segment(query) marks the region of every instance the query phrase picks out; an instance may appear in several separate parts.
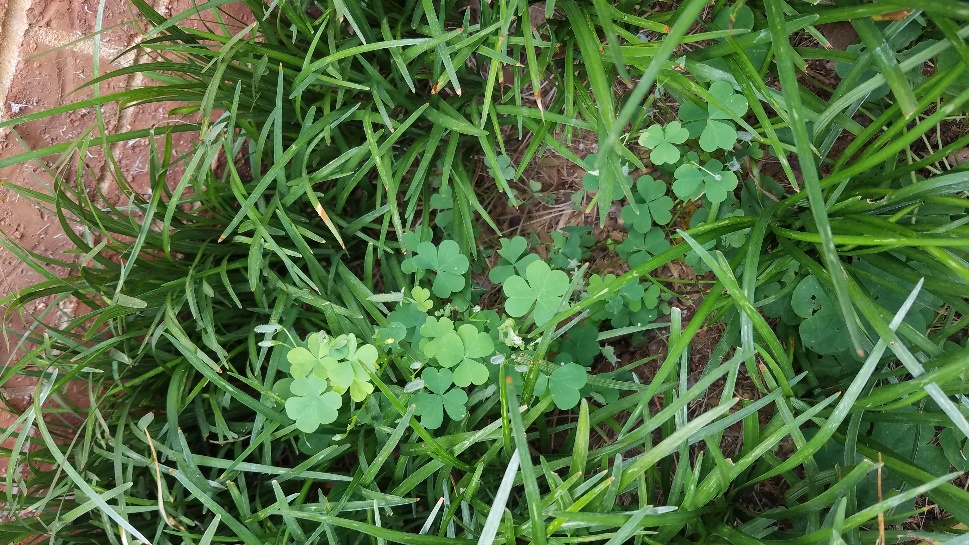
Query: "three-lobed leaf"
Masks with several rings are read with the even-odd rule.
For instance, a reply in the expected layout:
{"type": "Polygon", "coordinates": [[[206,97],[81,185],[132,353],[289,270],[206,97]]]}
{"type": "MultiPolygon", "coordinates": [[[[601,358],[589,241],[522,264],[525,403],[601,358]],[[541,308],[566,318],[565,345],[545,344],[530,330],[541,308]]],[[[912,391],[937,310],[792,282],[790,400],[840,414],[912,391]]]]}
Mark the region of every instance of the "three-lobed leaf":
{"type": "Polygon", "coordinates": [[[465,287],[466,282],[465,275],[469,269],[469,260],[461,251],[457,243],[452,240],[443,240],[440,245],[436,246],[431,242],[426,241],[419,244],[412,262],[413,266],[422,270],[435,272],[435,276],[432,286],[433,293],[439,297],[444,298],[450,297],[452,293],[460,291],[465,287]]]}
{"type": "Polygon", "coordinates": [[[690,135],[689,131],[678,121],[672,121],[664,126],[653,124],[640,134],[638,142],[641,146],[651,149],[650,160],[654,165],[671,164],[676,163],[681,157],[679,146],[686,142],[690,135]]]}
{"type": "Polygon", "coordinates": [[[516,317],[525,316],[534,307],[533,315],[536,325],[544,325],[555,315],[570,285],[569,278],[565,272],[551,269],[544,261],[535,261],[528,266],[525,272],[525,277],[514,275],[508,278],[503,285],[503,291],[506,297],[505,308],[509,315],[516,317]]]}
{"type": "Polygon", "coordinates": [[[529,264],[539,259],[539,256],[535,254],[525,254],[528,248],[528,244],[525,237],[517,236],[510,239],[504,238],[500,240],[501,246],[497,251],[502,261],[489,272],[489,279],[496,284],[501,284],[511,276],[515,274],[523,275],[529,264]]]}
{"type": "Polygon", "coordinates": [[[586,385],[588,378],[587,370],[581,365],[574,363],[566,363],[553,371],[548,380],[548,389],[552,396],[554,404],[561,410],[568,410],[574,408],[579,402],[581,398],[580,390],[586,385]]]}
{"type": "Polygon", "coordinates": [[[736,93],[731,85],[724,81],[717,81],[710,85],[709,91],[714,99],[706,108],[689,101],[682,104],[678,112],[679,117],[691,136],[698,137],[701,149],[709,153],[719,149],[731,150],[738,139],[738,134],[732,119],[743,117],[747,112],[749,105],[747,100],[742,94],[736,93]]]}
{"type": "Polygon", "coordinates": [[[712,203],[720,203],[726,200],[729,194],[740,184],[736,174],[725,168],[721,161],[711,160],[702,166],[694,162],[686,163],[677,168],[674,174],[675,180],[672,187],[674,194],[681,199],[695,199],[705,194],[712,203]]]}
{"type": "Polygon", "coordinates": [[[799,333],[804,346],[817,353],[823,355],[840,353],[849,349],[850,345],[846,331],[847,327],[836,305],[832,302],[816,277],[810,274],[800,281],[792,293],[791,304],[792,308],[797,315],[804,319],[799,326],[799,333]]]}
{"type": "Polygon", "coordinates": [[[635,267],[643,263],[652,257],[668,249],[670,245],[664,232],[658,228],[654,228],[645,233],[634,231],[629,232],[626,239],[616,247],[619,254],[628,262],[631,267],[635,267]]]}
{"type": "Polygon", "coordinates": [[[342,405],[342,397],[334,391],[325,391],[328,386],[327,381],[311,374],[300,378],[294,379],[290,385],[290,390],[293,396],[286,400],[285,407],[287,415],[295,421],[298,429],[306,433],[313,433],[322,425],[334,422],[338,416],[338,411],[342,405]]]}
{"type": "Polygon", "coordinates": [[[631,202],[622,208],[621,217],[626,226],[641,233],[649,231],[653,224],[666,225],[673,219],[671,211],[674,205],[674,201],[666,195],[666,184],[660,180],[656,180],[647,174],[637,179],[636,192],[642,199],[631,202]]]}
{"type": "Polygon", "coordinates": [[[472,384],[479,385],[484,384],[489,378],[487,367],[478,360],[491,355],[495,351],[494,340],[485,332],[480,332],[474,324],[463,324],[455,330],[451,321],[447,318],[435,319],[430,316],[421,331],[428,339],[421,345],[425,355],[436,359],[441,366],[447,369],[453,369],[453,382],[462,388],[472,384]]]}
{"type": "Polygon", "coordinates": [[[444,412],[453,420],[462,420],[466,414],[467,394],[461,389],[450,389],[454,381],[454,376],[449,369],[441,369],[429,368],[424,370],[421,377],[428,392],[422,392],[414,396],[415,414],[421,417],[421,424],[429,429],[437,429],[442,425],[444,412]]]}

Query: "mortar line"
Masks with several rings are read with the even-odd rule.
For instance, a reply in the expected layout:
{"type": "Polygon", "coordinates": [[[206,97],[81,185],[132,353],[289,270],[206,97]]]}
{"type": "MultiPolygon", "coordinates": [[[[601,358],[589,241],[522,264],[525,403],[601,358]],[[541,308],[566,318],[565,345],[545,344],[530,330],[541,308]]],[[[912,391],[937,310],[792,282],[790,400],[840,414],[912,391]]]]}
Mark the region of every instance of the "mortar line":
{"type": "MultiPolygon", "coordinates": [[[[25,35],[31,39],[54,50],[66,50],[91,56],[94,54],[94,44],[93,37],[85,36],[78,32],[68,32],[45,27],[29,27],[25,35]]],[[[117,57],[127,48],[117,46],[102,38],[100,48],[102,62],[117,58],[114,63],[122,67],[128,67],[131,63],[135,53],[129,52],[118,58],[117,57]]]]}
{"type": "MultiPolygon", "coordinates": [[[[31,0],[9,0],[0,33],[0,52],[10,52],[0,56],[0,95],[0,121],[6,120],[7,115],[7,106],[6,99],[13,82],[20,56],[20,51],[28,25],[27,12],[31,4],[31,0]]],[[[0,138],[4,133],[0,131],[0,138]]]]}

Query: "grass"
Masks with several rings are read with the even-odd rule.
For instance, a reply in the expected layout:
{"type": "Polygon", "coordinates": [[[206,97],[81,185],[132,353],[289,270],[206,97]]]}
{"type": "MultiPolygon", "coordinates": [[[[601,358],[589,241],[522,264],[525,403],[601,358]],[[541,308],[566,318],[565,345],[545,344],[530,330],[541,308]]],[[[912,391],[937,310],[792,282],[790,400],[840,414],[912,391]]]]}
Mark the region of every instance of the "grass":
{"type": "MultiPolygon", "coordinates": [[[[13,314],[34,301],[76,299],[87,311],[64,326],[35,326],[25,338],[26,355],[4,369],[0,384],[22,373],[39,379],[34,403],[2,437],[15,439],[3,488],[7,510],[23,515],[0,526],[2,539],[82,543],[569,543],[774,542],[858,544],[890,539],[959,540],[969,522],[969,495],[957,483],[968,430],[966,393],[966,170],[946,160],[968,137],[934,137],[944,123],[963,119],[968,52],[960,12],[931,2],[897,21],[880,22],[895,4],[844,6],[768,3],[745,24],[738,4],[688,1],[638,13],[625,3],[549,2],[540,25],[538,5],[503,0],[464,10],[455,2],[332,2],[313,4],[246,2],[256,21],[240,30],[222,19],[219,0],[166,19],[142,1],[134,4],[152,25],[140,44],[150,60],[103,76],[93,83],[138,72],[158,83],[7,121],[2,127],[104,103],[178,102],[201,121],[171,129],[107,135],[101,126],[80,140],[0,160],[0,167],[60,154],[49,194],[18,187],[22,195],[53,211],[76,249],[63,279],[45,272],[51,261],[4,236],[3,243],[46,279],[1,301],[13,314]],[[511,360],[470,392],[470,411],[439,429],[427,429],[411,401],[412,360],[429,360],[418,343],[382,354],[367,401],[350,405],[318,433],[301,433],[286,412],[287,352],[263,326],[274,324],[298,337],[320,330],[370,341],[392,326],[394,304],[424,282],[404,273],[411,236],[453,240],[478,267],[491,251],[475,242],[497,227],[482,204],[498,196],[518,204],[512,182],[549,149],[581,165],[568,141],[577,130],[596,133],[599,219],[625,194],[622,166],[647,167],[626,130],[651,123],[644,112],[659,101],[708,103],[707,81],[726,81],[749,103],[751,114],[730,120],[776,156],[787,187],[773,201],[756,192],[768,179],[752,168],[736,193],[751,205],[723,218],[709,205],[709,220],[686,231],[667,230],[672,243],[601,290],[560,304],[558,316],[539,328],[518,319],[526,367],[518,376],[511,360]],[[617,397],[606,404],[586,396],[574,410],[560,410],[551,393],[533,394],[565,337],[600,304],[688,253],[709,269],[715,281],[688,318],[672,307],[664,352],[655,358],[619,358],[626,370],[589,375],[590,384],[617,397]],[[118,206],[86,190],[79,160],[90,149],[134,138],[149,138],[151,195],[141,196],[114,170],[128,205],[118,206]],[[790,45],[792,36],[818,35],[821,23],[851,21],[870,53],[790,45]],[[815,58],[853,64],[834,89],[803,86],[798,71],[815,58]],[[716,320],[727,332],[698,371],[690,348],[701,328],[716,320]],[[901,526],[925,496],[945,511],[945,517],[911,530],[901,526]],[[199,144],[187,154],[173,151],[174,131],[199,131],[199,144]],[[451,223],[432,218],[432,202],[451,191],[451,223]],[[75,407],[65,388],[86,383],[91,407],[75,407]],[[948,70],[916,70],[945,56],[957,59],[948,70]],[[509,177],[499,160],[513,155],[516,145],[522,159],[509,177]],[[904,47],[893,39],[916,26],[920,32],[904,47]],[[646,31],[663,33],[662,41],[641,41],[646,31]],[[615,81],[637,82],[617,93],[615,81]],[[208,25],[188,24],[204,12],[208,25]],[[739,247],[720,244],[739,235],[739,247]]],[[[499,335],[499,326],[470,309],[471,288],[437,302],[453,317],[499,335]]],[[[570,279],[570,292],[583,293],[581,268],[570,279]]]]}

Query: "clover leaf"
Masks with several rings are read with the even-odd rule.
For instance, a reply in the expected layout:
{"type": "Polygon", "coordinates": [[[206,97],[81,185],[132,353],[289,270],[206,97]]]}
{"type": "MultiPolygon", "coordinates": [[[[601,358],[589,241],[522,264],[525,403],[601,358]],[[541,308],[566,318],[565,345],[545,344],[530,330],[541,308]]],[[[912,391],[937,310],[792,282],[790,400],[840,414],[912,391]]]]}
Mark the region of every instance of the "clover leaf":
{"type": "Polygon", "coordinates": [[[730,30],[742,32],[751,30],[754,26],[755,20],[752,8],[739,2],[729,9],[721,9],[714,20],[711,26],[719,30],[730,30]]]}
{"type": "Polygon", "coordinates": [[[516,176],[516,169],[507,155],[501,155],[496,158],[496,163],[504,180],[513,180],[516,176]]]}
{"type": "Polygon", "coordinates": [[[702,150],[708,152],[712,152],[718,149],[730,150],[737,141],[738,135],[736,128],[731,120],[735,117],[741,117],[745,115],[749,105],[746,98],[742,95],[734,92],[733,88],[728,82],[718,81],[711,84],[709,91],[714,100],[705,108],[689,101],[680,106],[678,115],[692,137],[700,136],[699,143],[702,150]]]}
{"type": "MultiPolygon", "coordinates": [[[[749,236],[749,229],[745,229],[741,230],[735,231],[724,236],[720,239],[725,245],[734,248],[739,248],[745,244],[749,236]]],[[[741,210],[736,210],[724,215],[724,217],[742,217],[746,214],[741,210]]]]}
{"type": "Polygon", "coordinates": [[[643,175],[636,182],[636,192],[643,200],[628,203],[621,211],[621,217],[626,225],[641,233],[647,232],[652,226],[653,222],[662,225],[668,224],[672,219],[671,210],[674,205],[673,200],[666,195],[666,185],[662,181],[653,179],[650,175],[643,175]]]}
{"type": "Polygon", "coordinates": [[[390,322],[387,326],[378,328],[375,336],[376,342],[382,345],[393,348],[397,346],[398,343],[406,337],[407,333],[407,328],[401,322],[390,322]]]}
{"type": "Polygon", "coordinates": [[[421,424],[428,429],[437,429],[442,425],[444,411],[453,420],[462,420],[467,413],[466,406],[469,397],[462,389],[449,389],[452,384],[453,375],[449,369],[439,369],[429,368],[424,370],[421,377],[428,392],[422,392],[414,396],[415,414],[421,417],[421,424]]]}
{"type": "Polygon", "coordinates": [[[957,471],[969,471],[969,445],[964,437],[959,437],[951,428],[947,428],[940,433],[939,438],[939,442],[942,447],[945,456],[957,471]]]}
{"type": "MultiPolygon", "coordinates": [[[[699,275],[712,271],[696,250],[691,249],[683,256],[683,261],[692,268],[694,274],[699,275]]],[[[709,251],[713,249],[716,244],[716,240],[712,240],[701,245],[702,248],[709,251]]]]}
{"type": "MultiPolygon", "coordinates": [[[[445,317],[438,319],[431,316],[425,316],[425,322],[420,328],[419,332],[423,337],[419,344],[420,349],[427,357],[440,359],[438,355],[438,348],[443,346],[444,358],[448,358],[446,343],[444,341],[447,335],[454,332],[454,326],[453,321],[445,317]]],[[[448,367],[452,366],[458,361],[454,361],[451,365],[444,365],[448,367]]]]}
{"type": "Polygon", "coordinates": [[[505,308],[509,315],[516,317],[524,316],[534,307],[533,317],[537,325],[543,325],[552,319],[559,307],[565,294],[569,289],[570,284],[568,275],[564,272],[559,270],[552,270],[544,261],[535,261],[526,268],[525,277],[514,275],[508,278],[503,285],[503,291],[507,298],[505,302],[505,308]]]}
{"type": "MultiPolygon", "coordinates": [[[[378,353],[375,347],[369,344],[365,344],[352,352],[347,359],[352,372],[352,379],[349,385],[350,398],[357,402],[362,402],[374,391],[374,387],[371,381],[371,372],[376,371],[376,367],[375,363],[378,357],[378,353]]],[[[340,392],[340,389],[334,386],[334,390],[340,392]]]]}
{"type": "Polygon", "coordinates": [[[628,284],[621,289],[619,295],[608,300],[604,310],[609,317],[611,325],[616,328],[634,325],[639,326],[650,323],[657,318],[660,289],[658,285],[652,284],[647,288],[638,283],[628,284]]]}
{"type": "Polygon", "coordinates": [[[535,254],[525,254],[528,248],[528,244],[525,238],[519,236],[510,239],[504,238],[500,239],[501,246],[497,251],[501,258],[500,262],[489,273],[489,279],[493,282],[497,284],[503,283],[506,279],[515,274],[523,274],[529,264],[539,259],[539,256],[535,254]]]}
{"type": "Polygon", "coordinates": [[[724,168],[723,164],[716,160],[711,160],[702,166],[693,162],[684,164],[677,168],[674,174],[675,180],[672,188],[675,195],[682,199],[694,199],[704,194],[713,203],[720,203],[727,199],[728,193],[733,191],[737,186],[739,182],[736,174],[724,168]]]}
{"type": "Polygon", "coordinates": [[[657,124],[653,124],[640,134],[638,141],[640,145],[652,150],[649,157],[651,162],[656,165],[676,163],[680,159],[681,153],[678,146],[686,142],[690,135],[689,131],[683,127],[679,121],[672,121],[664,127],[657,124]]]}
{"type": "Polygon", "coordinates": [[[453,217],[453,211],[454,205],[452,191],[449,186],[443,186],[438,192],[431,195],[429,202],[431,208],[435,209],[434,220],[436,225],[443,228],[449,225],[453,217]]]}
{"type": "Polygon", "coordinates": [[[401,238],[401,242],[403,247],[404,253],[412,253],[416,252],[417,248],[422,242],[429,241],[431,238],[432,234],[430,229],[423,226],[419,226],[413,231],[409,231],[404,233],[401,238]]]}
{"type": "Polygon", "coordinates": [[[430,311],[433,307],[433,303],[430,299],[430,291],[425,288],[417,286],[413,288],[411,293],[414,303],[418,309],[424,312],[430,311]]]}
{"type": "Polygon", "coordinates": [[[417,303],[404,302],[396,307],[395,310],[388,315],[388,320],[392,322],[399,322],[409,329],[412,328],[417,328],[423,325],[426,319],[426,311],[421,309],[417,303]]]}
{"type": "Polygon", "coordinates": [[[841,314],[825,292],[817,278],[812,275],[801,280],[792,293],[791,305],[795,313],[805,319],[799,326],[800,337],[805,347],[819,354],[824,355],[840,353],[850,348],[848,337],[846,333],[847,327],[841,314]]]}
{"type": "Polygon", "coordinates": [[[595,244],[595,236],[591,234],[592,228],[588,226],[565,226],[559,231],[554,231],[550,233],[553,245],[549,255],[548,261],[552,266],[563,269],[575,269],[589,254],[589,248],[595,244]]]}
{"type": "Polygon", "coordinates": [[[737,133],[736,128],[729,123],[722,121],[712,119],[709,120],[700,137],[699,142],[700,147],[703,151],[712,152],[719,149],[728,150],[732,148],[737,139],[737,133]]]}
{"type": "Polygon", "coordinates": [[[447,298],[454,292],[460,291],[465,287],[466,281],[465,276],[469,268],[469,259],[461,253],[460,248],[457,243],[452,240],[443,240],[439,246],[435,246],[432,242],[423,242],[418,245],[412,263],[414,268],[426,271],[434,271],[436,275],[432,287],[434,294],[442,298],[447,298]]]}
{"type": "Polygon", "coordinates": [[[553,371],[548,380],[548,389],[552,396],[554,404],[561,410],[568,410],[574,408],[579,402],[581,398],[580,391],[586,384],[588,380],[588,375],[585,368],[575,363],[566,363],[553,371]]]}
{"type": "Polygon", "coordinates": [[[330,346],[327,342],[327,337],[324,331],[307,335],[307,347],[297,347],[289,351],[286,358],[290,364],[290,372],[294,378],[299,379],[312,373],[322,379],[327,378],[326,369],[322,360],[329,357],[330,346]]]}
{"type": "Polygon", "coordinates": [[[586,367],[591,366],[600,352],[600,346],[598,341],[599,331],[595,326],[582,324],[574,327],[568,331],[567,338],[562,344],[560,349],[561,353],[569,355],[573,361],[586,367]]]}
{"type": "MultiPolygon", "coordinates": [[[[610,320],[612,326],[618,328],[630,325],[639,325],[651,323],[658,315],[658,309],[660,290],[659,286],[655,284],[644,285],[637,282],[627,284],[618,290],[616,294],[594,305],[590,310],[591,318],[598,320],[610,320]]],[[[592,275],[589,280],[589,294],[605,292],[607,286],[617,279],[614,274],[607,274],[603,276],[592,275]]]]}
{"type": "Polygon", "coordinates": [[[635,267],[643,263],[654,256],[666,250],[670,247],[669,243],[662,230],[655,228],[646,233],[632,232],[628,233],[627,238],[615,248],[621,256],[628,261],[630,267],[635,267]]]}
{"type": "Polygon", "coordinates": [[[464,324],[454,330],[452,322],[446,318],[436,320],[432,317],[428,317],[427,322],[421,331],[428,339],[422,345],[423,352],[429,357],[435,358],[443,368],[454,368],[454,382],[461,387],[466,387],[471,384],[480,385],[488,381],[488,368],[478,360],[495,353],[494,341],[488,333],[479,331],[473,324],[464,324]]]}
{"type": "Polygon", "coordinates": [[[582,178],[582,186],[587,191],[594,191],[599,189],[599,180],[598,171],[594,169],[597,158],[596,154],[591,154],[583,158],[583,165],[585,172],[582,178]]]}
{"type": "Polygon", "coordinates": [[[730,119],[733,117],[741,117],[746,114],[749,106],[746,98],[741,94],[735,93],[733,87],[725,81],[719,80],[710,85],[709,92],[714,98],[716,102],[711,102],[708,108],[710,119],[730,119]],[[720,108],[718,104],[723,106],[725,110],[720,108]]]}
{"type": "Polygon", "coordinates": [[[287,415],[296,422],[297,429],[305,433],[313,433],[322,425],[334,422],[337,418],[339,409],[342,405],[342,396],[332,391],[324,392],[328,385],[327,381],[312,375],[294,379],[290,387],[293,396],[286,400],[285,407],[287,415]]]}

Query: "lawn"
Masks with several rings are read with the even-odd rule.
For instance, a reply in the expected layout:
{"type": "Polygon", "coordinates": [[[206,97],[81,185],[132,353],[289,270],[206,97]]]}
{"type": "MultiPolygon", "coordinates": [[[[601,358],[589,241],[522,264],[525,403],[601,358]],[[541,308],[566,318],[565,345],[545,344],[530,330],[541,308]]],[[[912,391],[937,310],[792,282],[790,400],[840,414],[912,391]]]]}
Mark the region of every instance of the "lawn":
{"type": "Polygon", "coordinates": [[[958,0],[819,2],[796,0],[554,1],[347,0],[245,1],[252,18],[231,22],[217,0],[165,18],[144,0],[130,0],[147,23],[138,63],[94,79],[90,86],[136,73],[153,83],[1,122],[0,129],[82,108],[163,103],[186,122],[149,131],[109,132],[103,122],[74,142],[0,160],[0,166],[58,157],[50,192],[2,182],[55,216],[74,247],[69,260],[45,259],[5,233],[0,241],[46,279],[0,301],[6,319],[37,323],[28,333],[6,329],[26,347],[0,374],[0,382],[35,376],[34,401],[0,437],[11,442],[0,499],[15,516],[0,525],[0,541],[37,543],[284,544],[758,544],[965,542],[969,523],[969,344],[969,164],[960,160],[969,144],[969,2],[958,0]],[[136,192],[120,169],[112,169],[123,205],[84,185],[84,158],[92,149],[111,162],[111,143],[146,139],[150,193],[136,192]],[[52,325],[35,306],[75,303],[74,319],[52,325]],[[185,131],[196,136],[189,150],[173,144],[185,131]]]}

